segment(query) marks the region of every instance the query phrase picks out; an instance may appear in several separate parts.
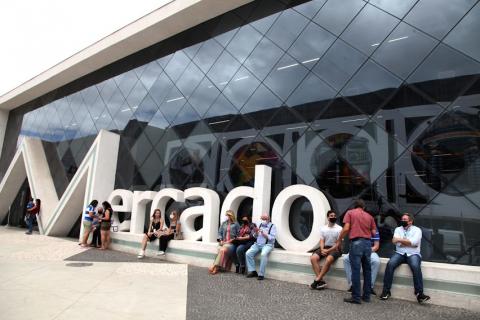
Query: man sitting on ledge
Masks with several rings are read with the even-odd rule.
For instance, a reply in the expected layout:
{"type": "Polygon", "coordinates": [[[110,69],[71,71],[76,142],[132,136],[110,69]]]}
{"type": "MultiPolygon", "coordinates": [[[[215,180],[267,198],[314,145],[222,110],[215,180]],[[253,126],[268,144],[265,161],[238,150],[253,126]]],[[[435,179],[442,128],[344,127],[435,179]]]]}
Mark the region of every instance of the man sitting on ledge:
{"type": "Polygon", "coordinates": [[[391,295],[390,290],[392,285],[394,272],[397,267],[404,263],[407,263],[412,271],[415,293],[418,302],[423,303],[431,298],[423,293],[423,279],[421,269],[421,256],[420,252],[422,235],[421,229],[413,225],[414,217],[410,214],[403,214],[400,224],[401,226],[396,228],[394,234],[392,241],[396,246],[396,251],[390,259],[385,270],[383,291],[380,297],[381,300],[387,300],[391,295]]]}
{"type": "Polygon", "coordinates": [[[268,259],[269,254],[273,250],[275,241],[276,233],[276,228],[274,224],[269,221],[269,216],[266,214],[262,214],[261,218],[261,222],[259,227],[255,229],[254,236],[257,240],[255,242],[246,253],[246,260],[248,273],[247,276],[248,278],[255,277],[259,280],[263,280],[268,259]],[[257,275],[254,258],[261,251],[261,256],[259,273],[257,275]]]}

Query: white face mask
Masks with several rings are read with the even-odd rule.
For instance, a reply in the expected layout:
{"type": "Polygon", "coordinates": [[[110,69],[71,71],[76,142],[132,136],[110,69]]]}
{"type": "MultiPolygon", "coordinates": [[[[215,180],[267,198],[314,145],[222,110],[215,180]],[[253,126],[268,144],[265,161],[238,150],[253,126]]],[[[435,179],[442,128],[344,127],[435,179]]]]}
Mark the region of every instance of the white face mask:
{"type": "Polygon", "coordinates": [[[263,224],[267,224],[268,222],[268,220],[266,219],[261,219],[261,221],[263,224]]]}
{"type": "Polygon", "coordinates": [[[170,219],[174,219],[174,215],[172,214],[168,217],[170,217],[170,219]]]}

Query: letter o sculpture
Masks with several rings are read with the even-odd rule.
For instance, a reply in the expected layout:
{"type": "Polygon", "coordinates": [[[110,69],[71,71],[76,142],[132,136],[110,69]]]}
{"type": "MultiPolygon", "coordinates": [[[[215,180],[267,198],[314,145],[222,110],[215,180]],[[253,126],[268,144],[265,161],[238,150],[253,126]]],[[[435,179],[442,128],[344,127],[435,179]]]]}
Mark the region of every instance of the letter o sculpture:
{"type": "Polygon", "coordinates": [[[276,198],[272,210],[272,221],[276,226],[277,233],[276,238],[280,245],[286,250],[300,252],[307,252],[317,247],[320,239],[319,231],[320,227],[326,224],[326,213],[330,208],[329,202],[323,193],[317,189],[306,185],[292,185],[281,191],[276,198]],[[294,238],[289,227],[289,219],[290,209],[293,202],[300,197],[304,197],[308,199],[312,206],[313,212],[313,222],[311,234],[305,240],[301,241],[294,238]]]}

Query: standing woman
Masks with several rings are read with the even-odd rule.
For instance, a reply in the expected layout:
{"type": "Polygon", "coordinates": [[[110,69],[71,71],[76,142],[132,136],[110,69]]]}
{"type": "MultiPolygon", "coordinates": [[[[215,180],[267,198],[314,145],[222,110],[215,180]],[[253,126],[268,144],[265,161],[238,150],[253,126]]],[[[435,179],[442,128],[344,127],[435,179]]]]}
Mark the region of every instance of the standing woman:
{"type": "Polygon", "coordinates": [[[111,221],[113,213],[112,207],[111,206],[109,202],[105,201],[102,204],[104,214],[100,221],[101,239],[101,250],[106,250],[108,247],[110,243],[110,233],[111,221]]]}
{"type": "Polygon", "coordinates": [[[150,223],[146,233],[144,235],[142,242],[142,246],[137,258],[142,259],[145,255],[145,251],[148,241],[152,242],[159,238],[163,229],[164,222],[161,216],[161,210],[159,209],[155,209],[150,221],[150,223]]]}
{"type": "Polygon", "coordinates": [[[236,221],[235,215],[232,210],[227,210],[226,213],[227,220],[223,222],[219,229],[217,240],[220,245],[219,251],[214,261],[214,265],[209,268],[209,274],[215,274],[221,271],[228,271],[231,266],[231,258],[234,253],[235,249],[233,242],[233,240],[237,238],[239,234],[240,227],[236,221]]]}
{"type": "Polygon", "coordinates": [[[93,220],[95,215],[96,215],[96,208],[98,204],[98,200],[92,200],[91,202],[86,208],[83,215],[83,236],[81,244],[82,247],[88,247],[87,241],[90,233],[92,229],[93,220]]]}
{"type": "Polygon", "coordinates": [[[26,234],[31,235],[33,230],[33,224],[36,218],[36,215],[39,214],[41,205],[41,201],[40,199],[36,199],[34,204],[31,208],[27,209],[27,216],[28,214],[27,220],[28,232],[27,230],[26,234]]]}
{"type": "Polygon", "coordinates": [[[164,255],[168,245],[168,242],[175,237],[175,234],[180,234],[181,230],[181,225],[178,221],[179,216],[177,211],[175,210],[173,211],[172,211],[169,217],[170,219],[170,225],[168,229],[159,237],[159,255],[164,255]]]}

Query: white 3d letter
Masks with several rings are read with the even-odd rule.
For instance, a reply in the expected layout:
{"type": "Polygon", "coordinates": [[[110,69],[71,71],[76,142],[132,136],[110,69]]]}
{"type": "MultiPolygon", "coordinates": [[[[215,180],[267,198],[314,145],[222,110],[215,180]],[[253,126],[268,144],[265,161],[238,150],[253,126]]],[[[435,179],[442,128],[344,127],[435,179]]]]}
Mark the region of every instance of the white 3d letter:
{"type": "MultiPolygon", "coordinates": [[[[164,222],[165,220],[165,216],[166,206],[168,202],[172,199],[177,202],[184,202],[184,192],[180,190],[171,188],[166,188],[159,191],[155,197],[152,202],[151,211],[150,215],[152,215],[155,209],[161,209],[161,216],[164,222]]],[[[166,225],[163,226],[166,228],[166,225]]]]}
{"type": "Polygon", "coordinates": [[[215,191],[204,188],[190,188],[184,191],[184,195],[185,199],[190,199],[192,200],[202,198],[204,204],[201,206],[195,206],[185,209],[182,214],[180,219],[181,227],[185,240],[200,240],[201,237],[203,242],[216,242],[219,217],[219,212],[220,200],[218,195],[215,191]],[[194,222],[197,217],[203,215],[203,228],[195,232],[194,226],[194,222]]]}
{"type": "Polygon", "coordinates": [[[324,194],[320,191],[312,187],[304,185],[293,185],[286,188],[279,193],[274,203],[272,210],[272,222],[276,225],[277,231],[277,241],[285,250],[301,252],[307,252],[317,247],[320,239],[319,231],[320,227],[326,224],[326,213],[330,208],[328,201],[324,194]],[[313,220],[312,231],[306,240],[300,241],[294,238],[291,233],[289,225],[289,217],[291,205],[296,199],[301,197],[305,197],[310,201],[313,211],[313,220]]]}
{"type": "Polygon", "coordinates": [[[143,234],[144,230],[145,220],[145,216],[146,204],[154,199],[157,193],[153,191],[134,191],[133,196],[133,203],[131,221],[130,233],[139,234],[143,234]]]}
{"type": "Polygon", "coordinates": [[[112,205],[113,212],[113,225],[119,225],[119,231],[130,231],[130,220],[123,221],[120,226],[120,221],[118,216],[118,212],[131,212],[132,210],[133,196],[133,192],[128,190],[122,189],[117,189],[112,192],[108,198],[108,202],[112,205]],[[122,203],[120,206],[120,202],[122,203]]]}
{"type": "Polygon", "coordinates": [[[252,221],[258,224],[260,221],[260,217],[262,213],[270,213],[271,179],[271,175],[272,171],[270,167],[265,165],[255,165],[255,178],[254,187],[243,186],[232,189],[227,195],[224,200],[220,214],[222,223],[226,219],[224,213],[228,210],[233,210],[237,215],[239,214],[238,209],[242,201],[247,198],[253,198],[253,204],[252,221]]]}

